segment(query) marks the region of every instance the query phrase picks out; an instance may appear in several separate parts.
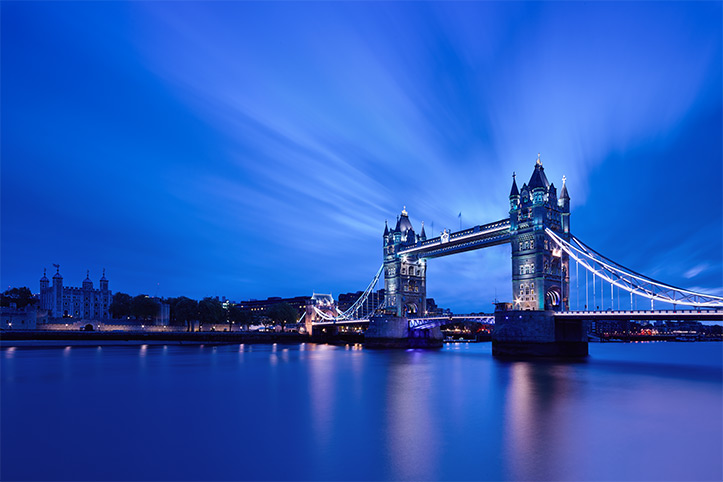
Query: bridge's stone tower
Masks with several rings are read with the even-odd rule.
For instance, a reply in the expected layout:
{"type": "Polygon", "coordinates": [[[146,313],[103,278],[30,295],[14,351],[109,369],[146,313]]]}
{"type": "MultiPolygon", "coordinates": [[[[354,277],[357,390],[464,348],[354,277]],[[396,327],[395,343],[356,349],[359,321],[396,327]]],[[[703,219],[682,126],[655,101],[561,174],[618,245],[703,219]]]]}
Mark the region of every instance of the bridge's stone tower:
{"type": "Polygon", "coordinates": [[[407,212],[404,208],[398,219],[395,227],[392,231],[385,225],[384,236],[384,266],[385,300],[388,313],[401,317],[412,316],[423,316],[426,312],[426,260],[415,255],[398,255],[399,250],[413,245],[418,241],[427,240],[423,224],[419,235],[415,234],[407,212]]]}
{"type": "Polygon", "coordinates": [[[517,310],[569,310],[569,255],[558,249],[545,233],[546,227],[557,233],[564,239],[569,239],[570,227],[570,213],[569,198],[564,177],[562,190],[558,198],[554,184],[549,183],[544,172],[544,168],[538,155],[533,173],[529,181],[518,190],[514,174],[510,197],[510,227],[512,254],[513,307],[517,310]]]}

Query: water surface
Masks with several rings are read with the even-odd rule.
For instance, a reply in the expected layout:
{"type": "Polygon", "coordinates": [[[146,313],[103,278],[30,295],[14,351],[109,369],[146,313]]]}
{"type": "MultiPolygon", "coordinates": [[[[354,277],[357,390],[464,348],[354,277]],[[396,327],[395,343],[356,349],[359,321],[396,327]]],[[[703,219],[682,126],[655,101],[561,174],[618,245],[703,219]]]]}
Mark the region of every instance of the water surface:
{"type": "Polygon", "coordinates": [[[14,346],[1,348],[0,477],[4,480],[686,480],[721,480],[723,476],[723,343],[591,343],[589,359],[584,363],[503,362],[492,359],[490,343],[447,345],[440,351],[372,351],[353,346],[285,345],[14,346]]]}

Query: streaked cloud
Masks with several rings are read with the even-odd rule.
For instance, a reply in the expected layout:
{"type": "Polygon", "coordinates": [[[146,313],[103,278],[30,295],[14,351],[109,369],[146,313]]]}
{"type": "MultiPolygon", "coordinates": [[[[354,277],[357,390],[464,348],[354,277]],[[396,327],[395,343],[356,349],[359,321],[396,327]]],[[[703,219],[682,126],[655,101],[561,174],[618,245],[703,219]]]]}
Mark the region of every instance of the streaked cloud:
{"type": "MultiPolygon", "coordinates": [[[[428,230],[457,229],[459,211],[465,227],[507,217],[510,176],[516,170],[520,184],[528,179],[539,151],[550,179],[559,187],[565,173],[573,204],[572,231],[615,260],[675,285],[685,285],[688,279],[715,291],[723,279],[721,111],[721,5],[713,3],[382,3],[140,2],[129,4],[13,4],[3,10],[3,71],[2,258],[3,283],[37,285],[34,272],[55,261],[81,273],[87,267],[107,266],[115,290],[136,292],[161,280],[163,295],[224,295],[236,299],[361,290],[381,262],[381,230],[406,205],[417,230],[423,220],[428,230]],[[56,242],[48,242],[47,231],[59,233],[56,242]]],[[[440,305],[462,311],[490,310],[492,298],[510,299],[509,252],[501,248],[430,262],[429,293],[440,305]]]]}

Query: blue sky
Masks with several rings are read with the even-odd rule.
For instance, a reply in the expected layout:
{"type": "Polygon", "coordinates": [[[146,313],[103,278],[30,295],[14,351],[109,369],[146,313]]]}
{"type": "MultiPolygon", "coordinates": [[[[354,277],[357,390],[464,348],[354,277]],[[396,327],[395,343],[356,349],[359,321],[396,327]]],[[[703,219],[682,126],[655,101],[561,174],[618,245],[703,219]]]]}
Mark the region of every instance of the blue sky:
{"type": "MultiPolygon", "coordinates": [[[[362,290],[380,265],[382,228],[406,206],[416,229],[423,220],[429,235],[449,227],[470,226],[506,218],[512,171],[527,182],[539,151],[549,179],[559,187],[565,174],[572,201],[572,232],[594,248],[625,266],[674,285],[720,294],[723,283],[722,17],[720,2],[536,2],[532,3],[460,2],[279,2],[3,2],[1,11],[1,286],[29,286],[35,291],[43,269],[59,263],[67,285],[80,285],[87,268],[96,282],[105,267],[112,291],[196,297],[219,294],[235,300],[362,290]]],[[[509,246],[429,261],[428,295],[457,312],[490,310],[493,298],[511,299],[509,246]]]]}

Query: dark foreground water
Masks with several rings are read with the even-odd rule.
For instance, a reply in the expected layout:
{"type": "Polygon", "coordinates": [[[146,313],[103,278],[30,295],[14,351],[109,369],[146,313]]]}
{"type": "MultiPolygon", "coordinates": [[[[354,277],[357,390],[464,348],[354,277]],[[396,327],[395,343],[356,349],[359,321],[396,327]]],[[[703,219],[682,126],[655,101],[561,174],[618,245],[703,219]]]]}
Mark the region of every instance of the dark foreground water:
{"type": "Polygon", "coordinates": [[[61,480],[711,480],[723,479],[723,343],[590,344],[591,357],[584,363],[499,362],[491,357],[490,343],[447,345],[442,351],[374,351],[321,345],[141,346],[5,347],[1,348],[0,479],[61,480]]]}

